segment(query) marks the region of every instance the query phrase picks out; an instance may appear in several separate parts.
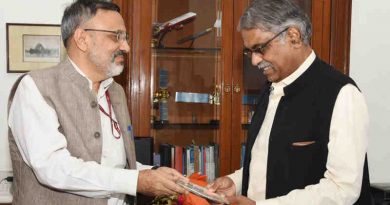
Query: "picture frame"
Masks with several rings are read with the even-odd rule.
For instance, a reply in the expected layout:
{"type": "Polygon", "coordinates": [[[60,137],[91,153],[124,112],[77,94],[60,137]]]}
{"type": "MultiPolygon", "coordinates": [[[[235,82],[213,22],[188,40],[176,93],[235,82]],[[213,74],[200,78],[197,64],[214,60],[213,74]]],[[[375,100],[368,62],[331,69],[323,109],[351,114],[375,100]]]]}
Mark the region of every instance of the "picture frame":
{"type": "Polygon", "coordinates": [[[21,73],[53,66],[57,64],[66,57],[66,50],[62,42],[60,25],[54,24],[33,24],[11,23],[6,23],[7,60],[7,73],[21,73]]]}

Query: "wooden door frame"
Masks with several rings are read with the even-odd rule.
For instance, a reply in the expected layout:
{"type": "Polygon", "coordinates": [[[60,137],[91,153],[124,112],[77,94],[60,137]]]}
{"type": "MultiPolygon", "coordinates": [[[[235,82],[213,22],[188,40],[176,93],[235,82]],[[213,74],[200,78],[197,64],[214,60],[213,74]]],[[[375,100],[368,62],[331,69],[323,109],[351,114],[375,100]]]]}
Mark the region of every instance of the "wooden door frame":
{"type": "Polygon", "coordinates": [[[352,0],[314,0],[312,3],[312,19],[313,31],[312,46],[318,56],[323,60],[327,62],[345,74],[349,74],[350,43],[351,21],[351,14],[352,0]]]}
{"type": "Polygon", "coordinates": [[[234,154],[231,150],[232,144],[231,146],[232,140],[231,142],[232,135],[231,131],[232,125],[232,111],[233,107],[232,100],[232,96],[234,92],[232,88],[233,84],[232,78],[233,72],[234,41],[233,41],[235,30],[234,25],[230,22],[233,22],[234,17],[233,13],[234,5],[235,0],[221,0],[222,12],[222,51],[221,55],[222,67],[222,84],[221,95],[222,97],[221,102],[220,131],[219,141],[220,147],[219,155],[220,157],[219,161],[220,167],[220,175],[223,176],[231,173],[231,159],[234,154]],[[225,92],[226,86],[230,86],[230,92],[225,92]]]}
{"type": "Polygon", "coordinates": [[[145,25],[151,25],[152,17],[152,0],[113,0],[113,2],[120,6],[122,15],[125,21],[130,38],[130,52],[127,56],[127,64],[123,74],[116,79],[124,88],[127,97],[127,101],[132,122],[134,136],[146,137],[150,135],[151,124],[150,123],[150,111],[151,107],[150,88],[151,64],[150,60],[151,54],[151,48],[150,44],[151,40],[151,28],[145,25]]]}

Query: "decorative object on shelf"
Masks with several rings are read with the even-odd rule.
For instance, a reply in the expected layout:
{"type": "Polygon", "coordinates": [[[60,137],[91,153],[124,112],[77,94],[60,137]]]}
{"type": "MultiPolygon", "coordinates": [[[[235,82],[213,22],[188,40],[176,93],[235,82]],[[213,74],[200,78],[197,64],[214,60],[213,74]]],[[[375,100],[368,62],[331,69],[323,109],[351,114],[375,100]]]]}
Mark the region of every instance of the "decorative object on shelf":
{"type": "Polygon", "coordinates": [[[168,122],[168,99],[170,95],[168,89],[168,79],[169,79],[168,75],[168,71],[164,69],[160,69],[159,72],[159,90],[155,92],[154,96],[153,101],[154,104],[158,104],[159,114],[159,120],[162,122],[168,122]]]}
{"type": "Polygon", "coordinates": [[[171,96],[170,95],[169,91],[165,88],[161,89],[159,89],[159,90],[155,92],[154,97],[153,103],[154,102],[159,102],[161,98],[162,99],[167,99],[171,96]]]}
{"type": "Polygon", "coordinates": [[[153,47],[161,48],[165,46],[162,43],[162,42],[164,38],[167,33],[173,30],[179,30],[183,28],[185,23],[186,24],[194,20],[197,14],[193,12],[189,12],[180,16],[170,20],[164,23],[153,23],[152,33],[153,31],[152,47],[153,47]]]}
{"type": "Polygon", "coordinates": [[[7,73],[13,73],[26,72],[32,70],[40,69],[56,65],[65,58],[66,52],[61,39],[60,25],[46,24],[27,24],[7,23],[6,26],[7,50],[7,73]]]}
{"type": "Polygon", "coordinates": [[[167,89],[160,89],[160,91],[159,91],[161,95],[159,96],[161,96],[159,100],[160,119],[160,120],[164,122],[164,121],[168,121],[168,103],[169,93],[167,89]]]}
{"type": "Polygon", "coordinates": [[[196,39],[205,35],[211,32],[214,29],[211,27],[209,28],[208,28],[204,30],[191,35],[185,37],[177,41],[177,44],[182,44],[186,42],[191,41],[191,43],[189,47],[190,48],[192,48],[193,44],[196,39]]]}
{"type": "Polygon", "coordinates": [[[215,88],[214,93],[210,95],[209,102],[209,104],[220,105],[220,95],[221,87],[220,85],[216,85],[215,88]]]}
{"type": "Polygon", "coordinates": [[[216,20],[214,24],[214,26],[216,30],[215,41],[216,39],[216,47],[220,48],[222,44],[222,15],[221,0],[217,0],[217,7],[216,16],[217,16],[216,20]]]}
{"type": "Polygon", "coordinates": [[[193,103],[209,103],[210,94],[200,93],[182,92],[176,92],[175,95],[175,102],[193,103]]]}

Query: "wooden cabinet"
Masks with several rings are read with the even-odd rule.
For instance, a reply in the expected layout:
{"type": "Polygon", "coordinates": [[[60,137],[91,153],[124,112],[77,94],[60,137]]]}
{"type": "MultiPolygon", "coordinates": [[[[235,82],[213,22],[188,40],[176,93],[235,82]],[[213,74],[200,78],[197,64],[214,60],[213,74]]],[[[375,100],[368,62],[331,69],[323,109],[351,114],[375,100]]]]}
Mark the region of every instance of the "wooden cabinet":
{"type": "MultiPolygon", "coordinates": [[[[242,53],[243,45],[240,34],[236,30],[239,18],[250,1],[218,0],[114,0],[121,8],[128,30],[131,35],[131,50],[127,57],[127,67],[124,73],[116,79],[122,84],[128,97],[129,110],[136,136],[153,136],[155,140],[155,149],[163,142],[176,143],[182,146],[189,143],[193,140],[200,144],[204,144],[210,141],[219,144],[219,175],[229,174],[240,166],[241,144],[245,139],[246,128],[253,108],[252,97],[261,87],[264,78],[249,66],[242,53]],[[187,12],[193,12],[197,14],[196,19],[189,23],[185,24],[181,30],[168,32],[165,36],[162,43],[165,47],[158,47],[153,40],[153,23],[162,23],[187,12]],[[161,119],[160,109],[156,109],[157,104],[162,100],[154,98],[160,92],[165,93],[164,89],[168,91],[170,96],[165,99],[168,104],[168,124],[161,119]],[[180,99],[180,93],[189,98],[190,93],[202,94],[213,97],[217,96],[218,101],[197,103],[193,101],[180,99]],[[192,34],[198,34],[208,28],[213,28],[211,31],[194,41],[181,44],[176,42],[192,34]],[[160,85],[160,76],[168,75],[168,86],[160,85]],[[213,26],[220,17],[221,23],[220,29],[213,26]]],[[[313,24],[312,46],[319,57],[333,65],[343,72],[348,74],[351,0],[295,0],[310,14],[313,24]]],[[[194,98],[202,98],[201,94],[194,98]]]]}

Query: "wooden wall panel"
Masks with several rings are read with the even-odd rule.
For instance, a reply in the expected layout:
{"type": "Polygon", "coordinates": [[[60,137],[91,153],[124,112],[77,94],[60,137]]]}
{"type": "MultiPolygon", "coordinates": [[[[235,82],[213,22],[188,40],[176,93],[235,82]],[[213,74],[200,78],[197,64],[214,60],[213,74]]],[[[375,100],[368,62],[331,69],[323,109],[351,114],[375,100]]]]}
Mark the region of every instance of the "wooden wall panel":
{"type": "Polygon", "coordinates": [[[221,0],[222,8],[222,55],[221,53],[223,71],[222,69],[222,77],[221,104],[221,110],[220,117],[221,115],[220,133],[219,142],[221,151],[220,152],[220,157],[219,161],[220,165],[220,174],[225,175],[231,173],[231,169],[230,167],[231,161],[231,157],[233,153],[231,150],[231,128],[232,124],[231,120],[232,104],[231,92],[224,92],[226,86],[230,86],[231,91],[232,82],[233,50],[233,43],[232,41],[234,32],[235,32],[233,24],[233,2],[236,0],[221,0]]]}
{"type": "Polygon", "coordinates": [[[133,132],[135,136],[150,136],[150,109],[151,105],[150,96],[150,55],[151,29],[150,24],[151,26],[152,0],[112,0],[121,7],[121,12],[128,27],[130,37],[130,52],[128,56],[128,67],[118,80],[123,86],[128,97],[129,112],[132,120],[133,128],[133,132]]]}
{"type": "Polygon", "coordinates": [[[152,20],[152,0],[136,0],[139,1],[141,7],[140,10],[135,10],[143,12],[134,12],[141,16],[140,17],[141,22],[139,32],[133,34],[140,36],[139,42],[139,46],[137,50],[139,53],[139,72],[140,76],[139,81],[139,113],[140,111],[139,120],[139,136],[150,136],[150,132],[151,126],[150,122],[151,112],[151,91],[150,87],[151,83],[151,42],[152,30],[151,26],[152,20]]]}
{"type": "Polygon", "coordinates": [[[334,66],[345,74],[349,74],[349,69],[350,47],[351,22],[351,14],[352,0],[332,0],[331,15],[332,13],[331,20],[332,23],[331,26],[330,55],[330,64],[334,66]]]}
{"type": "Polygon", "coordinates": [[[311,16],[312,22],[312,47],[318,56],[325,61],[329,63],[329,47],[330,25],[330,18],[328,9],[330,8],[330,1],[316,0],[312,2],[312,12],[311,16]]]}
{"type": "Polygon", "coordinates": [[[126,56],[126,62],[124,70],[122,74],[118,76],[114,77],[116,82],[118,82],[123,88],[127,97],[127,102],[129,109],[129,113],[131,117],[133,115],[131,107],[133,106],[131,99],[135,99],[132,97],[131,84],[131,72],[132,52],[132,48],[131,44],[132,40],[132,21],[128,20],[132,18],[132,16],[130,16],[131,6],[128,1],[124,0],[113,0],[112,2],[116,4],[120,7],[120,12],[125,22],[126,27],[127,29],[127,33],[129,33],[130,37],[130,51],[126,56]]]}
{"type": "Polygon", "coordinates": [[[233,20],[233,69],[232,84],[237,85],[241,88],[239,93],[233,93],[232,98],[232,104],[236,106],[232,106],[231,127],[231,150],[235,150],[234,151],[231,156],[231,173],[235,170],[239,169],[240,165],[241,155],[241,143],[245,134],[242,130],[241,125],[242,114],[243,110],[241,109],[242,105],[242,97],[244,89],[244,85],[243,72],[244,70],[243,65],[243,43],[241,35],[236,29],[238,25],[239,20],[245,9],[249,3],[248,1],[234,1],[233,20]]]}
{"type": "Polygon", "coordinates": [[[312,46],[318,56],[345,74],[349,74],[349,63],[350,43],[351,21],[351,12],[352,0],[317,0],[312,2],[312,19],[313,29],[312,46]]]}

